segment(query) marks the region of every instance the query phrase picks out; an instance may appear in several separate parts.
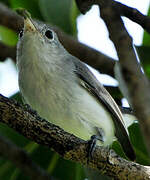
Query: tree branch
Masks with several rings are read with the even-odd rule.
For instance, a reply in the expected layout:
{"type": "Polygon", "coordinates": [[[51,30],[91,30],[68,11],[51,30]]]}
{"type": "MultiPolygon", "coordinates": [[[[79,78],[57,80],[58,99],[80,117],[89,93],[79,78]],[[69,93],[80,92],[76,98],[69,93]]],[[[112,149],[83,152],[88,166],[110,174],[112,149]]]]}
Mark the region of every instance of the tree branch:
{"type": "Polygon", "coordinates": [[[0,25],[2,25],[7,27],[13,30],[18,33],[21,30],[23,26],[23,18],[20,16],[14,11],[10,10],[7,6],[2,3],[0,3],[0,25]]]}
{"type": "Polygon", "coordinates": [[[142,179],[145,180],[149,179],[150,173],[150,167],[143,166],[133,162],[130,162],[121,158],[112,150],[108,150],[108,148],[97,146],[94,152],[93,158],[89,160],[89,162],[87,165],[87,153],[88,143],[78,138],[73,135],[66,132],[57,126],[56,126],[41,118],[31,110],[21,106],[13,101],[1,95],[0,96],[0,122],[4,123],[26,137],[40,144],[45,145],[53,149],[62,156],[66,159],[75,161],[87,166],[98,170],[102,173],[115,178],[115,179],[126,180],[142,179]]]}
{"type": "MultiPolygon", "coordinates": [[[[109,32],[110,38],[113,42],[115,46],[116,50],[118,54],[119,60],[121,67],[121,71],[127,87],[129,92],[129,94],[133,108],[138,119],[139,119],[141,127],[147,147],[150,154],[150,143],[149,139],[150,135],[150,97],[149,93],[150,89],[149,82],[145,75],[142,73],[140,64],[138,62],[133,46],[132,38],[129,35],[125,28],[122,20],[118,11],[116,4],[116,2],[112,0],[93,0],[93,4],[97,3],[100,7],[101,12],[101,16],[103,19],[107,27],[109,32]]],[[[81,5],[80,10],[84,7],[84,11],[86,12],[92,4],[91,1],[87,0],[77,0],[79,2],[80,1],[81,5]]]]}
{"type": "MultiPolygon", "coordinates": [[[[136,9],[125,5],[119,2],[115,1],[113,1],[112,7],[117,9],[117,13],[121,15],[122,16],[124,16],[135,22],[145,29],[149,34],[150,32],[150,17],[144,15],[139,11],[136,9]]],[[[85,14],[91,7],[93,4],[97,4],[101,5],[103,4],[102,0],[101,2],[98,0],[76,0],[76,2],[81,12],[81,13],[85,14]]]]}
{"type": "Polygon", "coordinates": [[[119,60],[121,67],[121,72],[122,74],[129,92],[129,97],[136,115],[140,122],[141,127],[146,144],[147,147],[150,154],[150,143],[149,139],[150,135],[150,97],[149,93],[150,89],[149,82],[145,75],[143,74],[141,70],[141,66],[138,62],[133,46],[132,38],[129,35],[125,28],[121,18],[119,17],[121,16],[116,13],[116,8],[111,7],[113,6],[108,6],[104,8],[103,7],[102,5],[101,9],[101,16],[104,20],[106,24],[110,34],[110,38],[113,42],[116,48],[118,54],[119,60]],[[116,32],[117,29],[117,34],[116,32]]]}
{"type": "Polygon", "coordinates": [[[130,7],[127,6],[123,4],[118,2],[114,2],[115,9],[116,7],[117,9],[118,10],[120,15],[124,16],[137,23],[138,24],[149,33],[150,33],[150,17],[148,16],[143,15],[141,12],[134,8],[130,7]]]}
{"type": "Polygon", "coordinates": [[[32,161],[25,151],[18,147],[7,139],[1,136],[0,137],[0,155],[1,155],[11,161],[27,175],[32,179],[35,180],[50,180],[54,179],[50,177],[45,170],[41,169],[41,167],[40,167],[32,161]]]}

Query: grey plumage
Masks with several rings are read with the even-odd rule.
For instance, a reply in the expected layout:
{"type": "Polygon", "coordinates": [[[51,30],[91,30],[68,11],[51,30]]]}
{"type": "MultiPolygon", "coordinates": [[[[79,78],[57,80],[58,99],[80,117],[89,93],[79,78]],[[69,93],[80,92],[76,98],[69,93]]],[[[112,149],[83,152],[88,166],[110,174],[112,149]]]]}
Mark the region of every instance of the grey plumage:
{"type": "Polygon", "coordinates": [[[56,34],[47,26],[39,25],[28,18],[25,21],[24,35],[20,40],[18,44],[17,54],[17,58],[19,74],[19,84],[21,92],[26,102],[31,105],[33,109],[37,110],[40,115],[49,121],[59,126],[65,130],[85,140],[89,140],[91,135],[100,135],[96,128],[102,129],[101,134],[104,140],[103,145],[106,146],[112,143],[115,134],[124,149],[125,152],[128,157],[133,160],[136,158],[128,136],[126,128],[125,128],[122,115],[117,105],[113,99],[103,86],[100,83],[86,65],[66,51],[59,41],[56,34]]]}

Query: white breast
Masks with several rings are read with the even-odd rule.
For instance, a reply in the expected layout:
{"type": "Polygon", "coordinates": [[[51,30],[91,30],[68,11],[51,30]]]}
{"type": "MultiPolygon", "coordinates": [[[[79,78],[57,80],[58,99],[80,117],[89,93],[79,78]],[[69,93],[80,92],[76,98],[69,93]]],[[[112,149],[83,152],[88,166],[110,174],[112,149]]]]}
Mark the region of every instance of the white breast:
{"type": "MultiPolygon", "coordinates": [[[[98,134],[95,127],[102,128],[105,134],[104,138],[105,142],[104,145],[108,145],[113,141],[114,135],[114,127],[112,119],[110,115],[100,102],[94,97],[88,91],[82,87],[77,83],[77,77],[70,68],[73,68],[67,64],[61,64],[61,61],[54,61],[56,58],[50,55],[51,59],[46,56],[41,56],[37,53],[33,53],[33,49],[27,48],[24,49],[26,52],[20,57],[19,62],[19,84],[21,92],[26,102],[34,109],[44,118],[53,123],[59,126],[65,130],[85,140],[89,140],[92,135],[98,134]],[[31,54],[29,60],[24,54],[31,54]]],[[[31,46],[28,42],[25,46],[31,46]]],[[[42,52],[42,46],[40,50],[42,52]]],[[[55,53],[52,54],[55,56],[55,53]]]]}

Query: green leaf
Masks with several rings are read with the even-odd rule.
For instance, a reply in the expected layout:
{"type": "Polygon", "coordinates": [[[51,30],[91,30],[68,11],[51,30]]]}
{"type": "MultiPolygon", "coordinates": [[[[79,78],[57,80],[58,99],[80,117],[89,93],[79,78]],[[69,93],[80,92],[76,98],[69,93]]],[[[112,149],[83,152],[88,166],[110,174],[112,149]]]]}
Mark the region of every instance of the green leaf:
{"type": "Polygon", "coordinates": [[[143,40],[142,44],[145,46],[150,46],[150,36],[148,32],[144,31],[143,40]]]}
{"type": "Polygon", "coordinates": [[[6,5],[9,6],[9,0],[0,0],[0,2],[1,2],[6,5]]]}
{"type": "Polygon", "coordinates": [[[21,104],[23,104],[22,97],[20,93],[21,92],[17,92],[17,93],[11,96],[10,98],[15,100],[21,104]]]}
{"type": "Polygon", "coordinates": [[[116,153],[120,156],[124,158],[126,158],[125,154],[123,150],[123,149],[118,141],[114,141],[112,145],[112,149],[114,149],[116,153]]]}
{"type": "Polygon", "coordinates": [[[10,180],[16,180],[18,177],[20,173],[20,171],[17,167],[13,172],[11,176],[10,175],[10,180]]]}
{"type": "Polygon", "coordinates": [[[80,164],[76,163],[75,164],[75,178],[73,179],[77,180],[81,179],[85,179],[85,173],[82,166],[80,164]]]}
{"type": "Polygon", "coordinates": [[[2,135],[7,137],[7,138],[11,140],[16,144],[21,147],[23,147],[30,141],[27,139],[23,136],[18,133],[14,130],[8,127],[7,125],[0,123],[0,134],[2,134],[2,135]]]}
{"type": "Polygon", "coordinates": [[[17,34],[13,31],[3,26],[0,26],[0,40],[4,43],[10,46],[12,46],[16,45],[17,41],[18,41],[17,34]]]}
{"type": "Polygon", "coordinates": [[[76,32],[76,18],[78,14],[77,8],[74,2],[75,1],[69,0],[58,1],[54,0],[39,0],[39,6],[42,14],[45,20],[46,21],[54,25],[56,25],[62,29],[65,32],[72,35],[76,32]]]}
{"type": "Polygon", "coordinates": [[[80,12],[77,7],[75,1],[73,0],[72,3],[71,11],[70,15],[71,19],[72,27],[73,30],[72,35],[75,35],[76,37],[77,33],[77,21],[76,20],[80,13],[80,12]]]}
{"type": "Polygon", "coordinates": [[[64,159],[60,157],[56,167],[52,175],[57,178],[63,180],[69,179],[73,180],[77,180],[77,176],[79,180],[80,178],[81,180],[86,178],[83,167],[79,164],[69,161],[65,160],[64,159]]]}
{"type": "Polygon", "coordinates": [[[133,124],[128,128],[130,136],[130,138],[135,150],[137,158],[136,159],[137,162],[144,165],[148,165],[150,163],[150,159],[145,146],[142,135],[140,130],[139,123],[135,123],[133,124]]]}
{"type": "Polygon", "coordinates": [[[56,153],[54,153],[50,161],[50,163],[47,170],[49,173],[49,174],[53,174],[52,173],[56,167],[57,164],[59,159],[59,155],[56,153]]]}
{"type": "Polygon", "coordinates": [[[30,14],[31,12],[31,16],[34,18],[36,18],[40,20],[44,20],[43,19],[40,12],[38,4],[38,1],[36,0],[24,1],[26,0],[9,0],[10,4],[10,6],[14,9],[19,8],[21,8],[19,7],[24,8],[29,11],[30,14]]]}
{"type": "Polygon", "coordinates": [[[5,177],[6,174],[8,174],[8,172],[13,166],[9,161],[3,160],[4,161],[1,160],[0,162],[3,161],[2,162],[2,164],[0,163],[0,174],[0,178],[5,177]]]}
{"type": "Polygon", "coordinates": [[[141,62],[143,66],[144,70],[145,71],[147,76],[150,77],[150,47],[148,46],[136,46],[136,49],[139,56],[141,62]]]}
{"type": "MultiPolygon", "coordinates": [[[[133,123],[128,129],[130,137],[130,139],[136,154],[136,162],[137,162],[144,165],[149,165],[150,163],[150,159],[148,154],[143,140],[142,135],[140,131],[139,124],[137,123],[133,123]]],[[[125,153],[124,153],[122,148],[118,141],[114,141],[112,145],[112,147],[118,155],[119,155],[124,158],[126,158],[125,153]]]]}
{"type": "MultiPolygon", "coordinates": [[[[148,32],[144,31],[143,39],[143,43],[141,43],[145,46],[150,46],[150,34],[148,32]]],[[[150,5],[149,8],[147,15],[150,16],[150,5]]]]}
{"type": "Polygon", "coordinates": [[[12,175],[12,174],[15,170],[16,169],[11,162],[7,161],[5,161],[1,167],[0,165],[0,172],[3,172],[1,173],[0,174],[0,179],[6,180],[10,180],[10,178],[12,175]]]}

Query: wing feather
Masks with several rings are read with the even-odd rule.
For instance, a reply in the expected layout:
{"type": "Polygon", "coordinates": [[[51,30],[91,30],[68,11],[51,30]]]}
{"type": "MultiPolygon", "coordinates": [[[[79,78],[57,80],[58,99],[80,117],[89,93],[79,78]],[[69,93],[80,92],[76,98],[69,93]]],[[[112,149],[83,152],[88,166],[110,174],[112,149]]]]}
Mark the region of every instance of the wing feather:
{"type": "Polygon", "coordinates": [[[86,65],[77,59],[73,57],[73,62],[75,66],[75,72],[76,74],[80,79],[79,83],[87,90],[99,100],[110,113],[112,117],[115,127],[115,132],[116,136],[121,144],[126,154],[131,160],[135,160],[135,154],[129,139],[129,137],[124,123],[122,114],[118,106],[113,99],[106,89],[103,86],[97,79],[95,76],[89,69],[86,65]]]}

